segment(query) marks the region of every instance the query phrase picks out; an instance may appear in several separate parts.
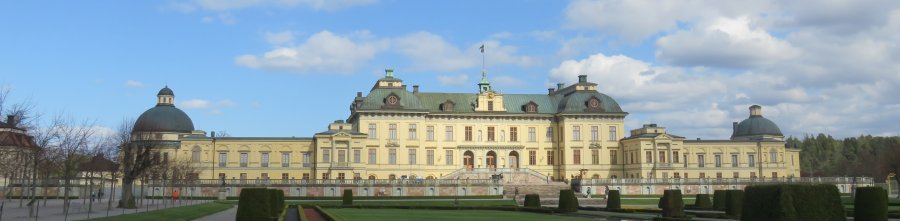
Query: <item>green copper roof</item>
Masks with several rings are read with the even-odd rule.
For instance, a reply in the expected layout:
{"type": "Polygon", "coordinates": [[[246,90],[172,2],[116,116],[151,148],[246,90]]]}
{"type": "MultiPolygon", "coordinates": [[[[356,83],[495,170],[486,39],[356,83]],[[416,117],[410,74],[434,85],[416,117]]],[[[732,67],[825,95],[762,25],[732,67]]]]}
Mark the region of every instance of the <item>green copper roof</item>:
{"type": "Polygon", "coordinates": [[[779,136],[783,136],[782,132],[781,132],[779,127],[773,122],[765,117],[759,116],[752,116],[739,123],[733,132],[732,138],[736,137],[753,136],[766,135],[779,136]]]}

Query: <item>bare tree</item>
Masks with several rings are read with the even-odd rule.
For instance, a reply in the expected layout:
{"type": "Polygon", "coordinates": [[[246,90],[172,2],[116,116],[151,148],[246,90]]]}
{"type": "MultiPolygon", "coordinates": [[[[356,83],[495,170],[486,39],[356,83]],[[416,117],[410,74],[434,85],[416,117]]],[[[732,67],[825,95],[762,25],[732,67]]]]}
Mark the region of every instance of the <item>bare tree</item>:
{"type": "Polygon", "coordinates": [[[94,146],[96,130],[95,125],[92,121],[86,121],[77,122],[71,118],[65,117],[59,117],[56,121],[61,122],[57,127],[58,133],[58,141],[55,147],[60,157],[60,173],[64,182],[64,200],[63,213],[68,214],[69,208],[71,181],[79,175],[79,171],[78,166],[89,159],[88,152],[94,146]]]}
{"type": "Polygon", "coordinates": [[[123,208],[136,208],[134,193],[134,182],[144,176],[154,165],[154,153],[158,154],[157,150],[162,146],[162,142],[155,138],[152,133],[134,130],[134,120],[130,119],[125,119],[117,130],[114,138],[119,147],[119,151],[121,157],[120,162],[122,166],[122,198],[120,199],[118,207],[123,208]]]}

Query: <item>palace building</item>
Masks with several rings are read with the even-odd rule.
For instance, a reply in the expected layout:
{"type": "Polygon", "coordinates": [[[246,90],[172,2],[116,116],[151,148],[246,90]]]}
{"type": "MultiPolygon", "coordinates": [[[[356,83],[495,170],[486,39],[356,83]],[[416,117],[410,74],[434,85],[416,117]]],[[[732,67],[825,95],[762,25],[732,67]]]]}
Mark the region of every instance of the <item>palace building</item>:
{"type": "Polygon", "coordinates": [[[385,77],[377,80],[367,94],[360,92],[350,100],[350,111],[347,119],[334,121],[323,131],[307,137],[217,137],[195,128],[189,116],[175,106],[175,93],[167,87],[158,92],[157,105],[143,113],[134,124],[134,132],[154,134],[145,138],[161,141],[160,160],[167,162],[175,161],[188,162],[197,171],[191,176],[201,179],[247,180],[252,179],[313,180],[376,179],[447,179],[464,178],[465,171],[492,171],[496,173],[523,171],[557,180],[575,178],[713,178],[800,177],[799,150],[785,147],[784,137],[777,125],[763,116],[761,106],[750,106],[750,116],[739,123],[735,122],[732,137],[722,140],[694,140],[671,134],[663,127],[651,123],[627,132],[623,120],[628,115],[613,98],[599,91],[598,84],[589,82],[586,75],[579,76],[577,83],[570,85],[559,84],[545,93],[533,94],[506,94],[495,91],[484,77],[478,85],[478,90],[471,93],[422,92],[416,84],[410,90],[403,80],[394,76],[393,70],[387,68],[385,77]]]}

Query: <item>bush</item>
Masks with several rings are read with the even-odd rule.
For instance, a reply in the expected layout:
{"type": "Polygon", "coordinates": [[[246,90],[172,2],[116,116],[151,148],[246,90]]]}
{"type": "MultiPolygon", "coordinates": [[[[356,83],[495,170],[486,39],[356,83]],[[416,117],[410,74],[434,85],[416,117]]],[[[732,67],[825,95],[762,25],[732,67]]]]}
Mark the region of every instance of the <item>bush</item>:
{"type": "Polygon", "coordinates": [[[263,188],[245,188],[241,190],[236,217],[236,221],[247,221],[266,220],[270,220],[272,215],[270,202],[270,195],[268,190],[263,188]]]}
{"type": "Polygon", "coordinates": [[[833,185],[826,184],[814,185],[784,184],[780,185],[765,185],[751,186],[747,187],[744,197],[740,220],[745,221],[782,221],[805,220],[827,221],[834,220],[842,221],[846,220],[846,216],[837,187],[833,185]]]}
{"type": "Polygon", "coordinates": [[[620,194],[618,190],[608,190],[607,197],[607,209],[621,209],[621,201],[620,194]]]}
{"type": "Polygon", "coordinates": [[[343,191],[342,200],[342,205],[348,206],[353,204],[353,193],[351,189],[346,189],[343,191]]]}
{"type": "Polygon", "coordinates": [[[697,194],[695,200],[694,208],[697,209],[711,209],[712,207],[712,203],[709,194],[697,194]]]}
{"type": "Polygon", "coordinates": [[[854,220],[887,221],[887,209],[888,199],[886,191],[880,187],[856,187],[856,196],[854,200],[854,220]]]}
{"type": "Polygon", "coordinates": [[[565,213],[577,212],[579,207],[577,198],[575,197],[574,190],[569,189],[565,190],[560,190],[559,197],[558,211],[565,213]]]}
{"type": "Polygon", "coordinates": [[[531,208],[541,208],[540,198],[538,194],[527,194],[526,196],[525,194],[524,207],[531,208]]]}
{"type": "Polygon", "coordinates": [[[713,209],[721,211],[725,211],[725,200],[726,202],[725,190],[716,190],[714,191],[713,200],[713,209]]]}
{"type": "Polygon", "coordinates": [[[680,218],[685,217],[684,209],[684,205],[681,192],[680,190],[664,190],[664,196],[660,200],[658,204],[658,208],[661,208],[663,217],[672,218],[680,218]]]}
{"type": "Polygon", "coordinates": [[[741,213],[742,208],[743,194],[743,190],[726,190],[725,193],[725,205],[726,209],[725,210],[726,214],[730,217],[739,218],[741,213]]]}
{"type": "Polygon", "coordinates": [[[284,195],[282,190],[278,189],[267,189],[269,196],[269,205],[271,217],[278,217],[281,213],[284,208],[284,195]]]}

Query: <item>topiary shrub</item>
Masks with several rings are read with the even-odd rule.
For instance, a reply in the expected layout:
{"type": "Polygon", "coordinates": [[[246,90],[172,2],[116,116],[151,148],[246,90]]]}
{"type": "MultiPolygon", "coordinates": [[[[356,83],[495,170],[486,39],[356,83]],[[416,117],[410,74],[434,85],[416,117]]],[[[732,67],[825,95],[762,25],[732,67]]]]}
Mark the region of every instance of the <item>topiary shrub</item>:
{"type": "Polygon", "coordinates": [[[541,208],[540,198],[538,194],[527,194],[526,196],[525,194],[524,207],[531,208],[541,208]]]}
{"type": "Polygon", "coordinates": [[[565,190],[560,190],[559,196],[559,200],[558,209],[560,212],[567,213],[577,212],[579,207],[577,198],[575,197],[574,190],[569,189],[565,190]]]}
{"type": "Polygon", "coordinates": [[[709,194],[697,194],[695,200],[694,208],[697,209],[711,209],[712,207],[712,203],[709,194]]]}
{"type": "Polygon", "coordinates": [[[726,214],[730,217],[739,218],[741,213],[742,208],[743,194],[743,190],[726,190],[725,193],[725,210],[726,214]]]}
{"type": "Polygon", "coordinates": [[[248,221],[267,220],[271,220],[271,202],[269,198],[270,196],[269,191],[263,188],[243,188],[240,193],[240,197],[238,203],[238,207],[236,215],[236,221],[248,221]]]}
{"type": "Polygon", "coordinates": [[[840,199],[840,195],[836,186],[828,184],[810,185],[788,184],[780,185],[759,185],[746,187],[744,197],[740,220],[745,221],[778,221],[811,220],[819,221],[832,220],[842,221],[846,220],[846,214],[840,199]]]}
{"type": "Polygon", "coordinates": [[[685,217],[684,209],[684,205],[681,192],[680,190],[665,190],[663,196],[658,203],[658,207],[663,210],[662,217],[673,218],[681,218],[685,217]]]}
{"type": "Polygon", "coordinates": [[[721,211],[725,211],[725,200],[726,202],[725,195],[725,190],[716,190],[714,191],[713,200],[713,209],[721,211]]]}
{"type": "Polygon", "coordinates": [[[283,191],[278,189],[263,189],[266,190],[266,191],[269,196],[269,206],[270,216],[273,217],[278,217],[281,213],[284,208],[284,200],[283,191]]]}
{"type": "Polygon", "coordinates": [[[353,193],[351,189],[345,189],[342,196],[342,205],[347,206],[349,206],[353,204],[353,193]]]}
{"type": "Polygon", "coordinates": [[[619,190],[608,190],[607,197],[607,209],[621,209],[621,199],[619,190]]]}
{"type": "Polygon", "coordinates": [[[854,202],[854,220],[887,221],[887,211],[888,199],[886,191],[880,187],[857,187],[854,202]]]}

